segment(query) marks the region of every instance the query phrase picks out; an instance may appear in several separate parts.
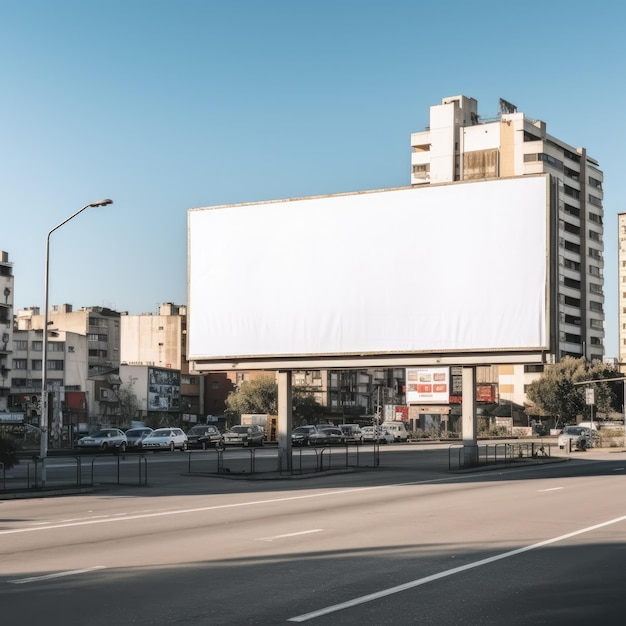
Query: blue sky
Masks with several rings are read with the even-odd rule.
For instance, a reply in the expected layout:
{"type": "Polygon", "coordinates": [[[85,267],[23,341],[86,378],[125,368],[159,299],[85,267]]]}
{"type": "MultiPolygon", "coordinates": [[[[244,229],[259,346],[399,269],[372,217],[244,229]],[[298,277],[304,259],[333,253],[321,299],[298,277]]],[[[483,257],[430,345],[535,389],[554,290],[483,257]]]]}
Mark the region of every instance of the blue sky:
{"type": "MultiPolygon", "coordinates": [[[[52,235],[50,257],[50,304],[108,306],[131,313],[156,312],[160,302],[186,303],[187,250],[187,208],[401,186],[410,184],[410,135],[429,123],[429,108],[444,97],[461,94],[477,99],[481,117],[495,117],[501,96],[527,115],[546,122],[549,133],[575,146],[584,146],[605,172],[605,255],[607,356],[617,356],[617,213],[626,210],[626,178],[622,172],[626,130],[622,120],[626,95],[626,54],[622,45],[626,5],[612,2],[530,1],[514,5],[489,0],[470,3],[456,1],[280,0],[98,0],[0,0],[0,129],[0,249],[9,252],[15,275],[15,309],[42,305],[46,233],[85,204],[105,197],[115,200],[111,207],[89,209],[52,235]]],[[[393,236],[394,224],[382,225],[381,236],[393,236]]]]}

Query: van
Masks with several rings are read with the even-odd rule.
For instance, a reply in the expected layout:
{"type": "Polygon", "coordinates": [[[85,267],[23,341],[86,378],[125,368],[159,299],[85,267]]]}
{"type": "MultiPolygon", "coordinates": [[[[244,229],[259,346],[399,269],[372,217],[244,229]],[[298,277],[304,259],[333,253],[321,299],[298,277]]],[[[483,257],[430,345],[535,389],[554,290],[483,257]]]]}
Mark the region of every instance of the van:
{"type": "Polygon", "coordinates": [[[387,431],[393,435],[395,441],[408,441],[408,432],[406,428],[405,423],[400,421],[391,421],[389,422],[384,422],[383,426],[387,431]]]}

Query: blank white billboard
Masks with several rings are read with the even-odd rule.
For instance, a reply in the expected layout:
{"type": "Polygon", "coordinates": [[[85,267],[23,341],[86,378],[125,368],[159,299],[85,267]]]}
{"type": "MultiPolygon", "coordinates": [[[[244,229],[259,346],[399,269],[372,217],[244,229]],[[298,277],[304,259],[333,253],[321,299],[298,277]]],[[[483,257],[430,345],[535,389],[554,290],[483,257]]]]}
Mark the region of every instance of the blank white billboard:
{"type": "Polygon", "coordinates": [[[484,181],[192,209],[188,213],[188,359],[241,362],[242,358],[275,360],[281,357],[328,357],[352,355],[383,355],[442,352],[543,350],[547,348],[548,240],[548,179],[546,175],[484,181]]]}

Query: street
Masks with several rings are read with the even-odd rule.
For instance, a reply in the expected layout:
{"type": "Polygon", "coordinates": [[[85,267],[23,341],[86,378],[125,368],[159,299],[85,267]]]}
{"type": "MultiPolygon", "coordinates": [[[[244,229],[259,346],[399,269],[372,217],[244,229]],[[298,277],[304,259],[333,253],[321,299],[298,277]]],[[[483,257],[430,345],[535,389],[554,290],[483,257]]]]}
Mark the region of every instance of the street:
{"type": "MultiPolygon", "coordinates": [[[[184,474],[183,454],[164,455],[149,487],[113,486],[83,495],[0,501],[0,604],[6,624],[39,624],[51,620],[65,624],[279,624],[283,623],[346,624],[622,624],[626,606],[622,578],[626,541],[625,452],[598,451],[564,456],[562,462],[480,471],[448,472],[446,449],[437,447],[412,453],[413,462],[388,463],[384,468],[298,479],[246,480],[184,474]]],[[[400,459],[410,446],[381,452],[400,459]]]]}

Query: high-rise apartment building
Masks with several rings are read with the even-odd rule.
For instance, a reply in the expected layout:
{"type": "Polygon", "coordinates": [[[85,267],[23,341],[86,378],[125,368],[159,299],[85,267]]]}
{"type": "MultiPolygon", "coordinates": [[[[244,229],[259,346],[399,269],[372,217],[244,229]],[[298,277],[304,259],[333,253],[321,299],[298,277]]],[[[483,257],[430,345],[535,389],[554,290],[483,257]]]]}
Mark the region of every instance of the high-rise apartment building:
{"type": "Polygon", "coordinates": [[[0,251],[0,411],[6,410],[8,405],[7,400],[9,394],[11,382],[10,371],[11,373],[11,362],[13,318],[13,300],[14,284],[13,267],[9,260],[8,252],[0,251]]]}
{"type": "MultiPolygon", "coordinates": [[[[501,99],[498,115],[487,120],[479,117],[477,100],[464,96],[443,98],[441,104],[430,107],[430,120],[426,130],[411,134],[411,185],[423,185],[547,173],[551,175],[551,220],[550,229],[553,239],[553,250],[558,250],[551,260],[550,279],[551,325],[558,330],[558,338],[553,347],[551,358],[557,361],[567,355],[603,360],[605,331],[603,235],[603,174],[596,161],[588,155],[586,149],[574,147],[547,133],[546,123],[526,116],[510,103],[501,99]]],[[[525,400],[524,385],[538,374],[529,371],[537,367],[505,367],[499,366],[500,396],[521,403],[525,400]]],[[[491,296],[497,299],[497,285],[491,296]]],[[[486,307],[490,294],[485,293],[486,307]]]]}
{"type": "Polygon", "coordinates": [[[626,373],[626,213],[619,213],[618,216],[618,340],[619,344],[618,349],[618,361],[621,373],[626,373]]]}

